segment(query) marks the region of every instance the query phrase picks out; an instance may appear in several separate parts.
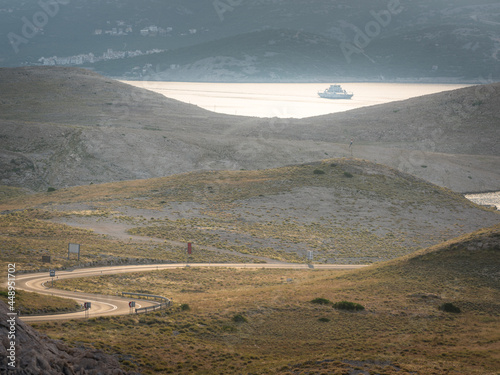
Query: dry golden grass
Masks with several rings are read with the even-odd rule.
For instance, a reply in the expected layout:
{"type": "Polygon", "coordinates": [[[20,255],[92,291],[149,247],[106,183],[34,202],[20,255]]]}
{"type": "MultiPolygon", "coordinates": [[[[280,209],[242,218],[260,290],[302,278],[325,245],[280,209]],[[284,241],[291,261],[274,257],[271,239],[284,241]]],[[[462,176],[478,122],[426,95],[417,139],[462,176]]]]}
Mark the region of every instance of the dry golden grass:
{"type": "MultiPolygon", "coordinates": [[[[53,256],[61,258],[56,267],[69,266],[62,259],[68,241],[80,241],[86,248],[84,264],[111,261],[115,258],[136,258],[160,261],[184,261],[185,242],[193,242],[204,251],[195,254],[197,261],[250,261],[264,258],[292,262],[305,262],[307,251],[314,250],[316,262],[343,263],[370,263],[397,257],[498,221],[498,214],[480,208],[460,195],[389,168],[357,159],[332,159],[310,164],[255,171],[226,171],[189,173],[162,178],[83,186],[26,196],[5,198],[0,204],[0,211],[20,209],[25,211],[2,215],[0,235],[7,241],[5,254],[12,260],[13,253],[30,258],[26,248],[47,249],[53,256]],[[48,220],[71,223],[85,220],[86,226],[96,228],[111,224],[131,234],[163,239],[168,252],[162,251],[158,241],[148,246],[97,236],[91,233],[48,224],[48,220]],[[34,236],[37,227],[42,236],[34,236]],[[315,174],[314,170],[322,170],[324,174],[315,174]],[[345,178],[345,171],[354,176],[345,178]],[[248,257],[238,257],[238,252],[248,257]]],[[[27,269],[38,269],[32,264],[22,264],[27,269]]]]}
{"type": "MultiPolygon", "coordinates": [[[[374,373],[399,374],[422,373],[494,374],[499,365],[499,341],[498,232],[498,226],[359,272],[204,269],[187,269],[60,282],[61,287],[104,293],[130,291],[154,293],[172,297],[177,305],[170,311],[149,315],[38,324],[38,329],[72,344],[93,346],[118,354],[126,368],[147,374],[160,373],[248,373],[346,373],[355,369],[374,373]],[[310,303],[316,297],[359,303],[366,308],[361,312],[347,312],[310,303]],[[445,313],[437,308],[446,301],[460,307],[462,314],[445,313]],[[181,310],[180,304],[189,304],[190,310],[181,310]],[[233,321],[240,314],[247,322],[233,321]]],[[[18,270],[36,270],[77,266],[76,259],[66,260],[68,242],[82,243],[81,265],[186,260],[184,241],[190,240],[206,251],[194,251],[192,262],[240,262],[255,259],[239,257],[238,253],[301,262],[305,251],[314,249],[317,259],[333,259],[350,263],[394,258],[470,230],[481,223],[498,222],[498,214],[483,210],[454,193],[390,169],[359,160],[339,160],[263,171],[201,172],[150,180],[86,186],[2,200],[0,210],[23,209],[0,215],[1,262],[16,262],[18,270]],[[163,240],[139,241],[109,237],[55,222],[66,220],[131,228],[131,233],[158,237],[163,240]],[[41,264],[41,255],[52,255],[53,264],[41,264]],[[314,169],[322,169],[325,174],[314,174],[314,169]],[[346,170],[355,177],[345,177],[346,170]]]]}
{"type": "Polygon", "coordinates": [[[72,343],[81,342],[121,355],[123,366],[147,374],[160,373],[235,374],[302,374],[311,373],[346,374],[355,369],[369,373],[398,374],[431,374],[496,375],[500,364],[500,285],[497,280],[500,269],[500,225],[407,257],[353,272],[306,270],[248,270],[190,268],[140,274],[99,277],[93,280],[67,280],[59,283],[72,289],[76,286],[83,290],[113,293],[124,290],[153,292],[173,297],[177,305],[170,311],[144,316],[135,316],[44,324],[37,326],[43,331],[72,343]],[[334,309],[330,306],[310,303],[317,296],[334,302],[346,300],[358,303],[366,308],[361,312],[348,312],[334,309]],[[439,310],[439,305],[451,302],[462,310],[459,314],[447,313],[439,310]],[[233,318],[240,313],[247,322],[234,323],[233,318]],[[189,304],[190,310],[182,311],[179,304],[189,304]]]}
{"type": "MultiPolygon", "coordinates": [[[[77,311],[81,307],[74,300],[35,293],[26,292],[21,290],[16,290],[15,299],[15,311],[22,315],[35,315],[56,313],[77,311]]],[[[7,291],[0,289],[0,300],[6,303],[9,303],[7,291]]]]}
{"type": "MultiPolygon", "coordinates": [[[[29,210],[0,215],[0,240],[1,244],[0,259],[0,264],[16,263],[18,270],[23,272],[53,269],[63,269],[78,266],[91,266],[129,263],[174,262],[186,262],[185,246],[173,246],[160,242],[146,242],[122,241],[95,234],[91,231],[50,222],[45,219],[55,216],[52,212],[33,210],[29,210]],[[81,244],[81,253],[79,262],[75,253],[68,260],[68,243],[76,243],[81,244]],[[44,255],[51,255],[51,263],[41,263],[44,255]]],[[[250,260],[235,255],[212,252],[196,252],[191,258],[192,262],[247,262],[250,260]]]]}

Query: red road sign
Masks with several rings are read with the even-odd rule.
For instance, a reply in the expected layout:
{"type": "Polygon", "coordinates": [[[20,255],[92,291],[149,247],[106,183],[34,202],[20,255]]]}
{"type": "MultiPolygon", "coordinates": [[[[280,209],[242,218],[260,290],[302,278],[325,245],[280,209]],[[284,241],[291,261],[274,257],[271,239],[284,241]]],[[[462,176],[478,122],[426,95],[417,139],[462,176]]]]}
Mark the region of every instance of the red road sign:
{"type": "Polygon", "coordinates": [[[188,255],[191,255],[192,253],[192,245],[189,241],[187,245],[187,247],[188,245],[187,250],[188,255]]]}
{"type": "Polygon", "coordinates": [[[129,301],[129,307],[131,308],[135,307],[135,301],[131,301],[130,303],[129,301]]]}

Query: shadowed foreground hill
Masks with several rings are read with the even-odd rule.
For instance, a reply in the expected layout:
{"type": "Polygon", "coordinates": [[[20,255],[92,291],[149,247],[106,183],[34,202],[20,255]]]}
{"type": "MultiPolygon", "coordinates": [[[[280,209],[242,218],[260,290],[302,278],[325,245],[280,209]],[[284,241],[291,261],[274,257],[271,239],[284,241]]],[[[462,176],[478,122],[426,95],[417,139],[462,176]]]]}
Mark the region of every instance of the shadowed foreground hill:
{"type": "Polygon", "coordinates": [[[462,192],[493,190],[498,189],[499,173],[498,124],[499,84],[474,87],[331,115],[299,120],[283,119],[266,119],[220,115],[106,78],[85,70],[72,68],[29,67],[30,68],[0,69],[0,179],[2,184],[40,190],[85,184],[165,176],[193,170],[234,169],[260,169],[306,162],[332,157],[355,156],[385,164],[424,178],[434,183],[462,192]],[[355,150],[348,149],[349,139],[355,137],[355,150]]]}
{"type": "Polygon", "coordinates": [[[48,375],[75,374],[89,375],[94,374],[124,375],[133,373],[122,370],[117,359],[98,350],[87,350],[76,348],[72,348],[60,341],[52,340],[44,335],[42,335],[15,316],[15,352],[14,359],[15,367],[10,366],[11,361],[8,357],[11,346],[8,338],[11,325],[9,321],[14,317],[8,315],[9,310],[7,305],[0,300],[0,334],[2,338],[0,345],[0,370],[1,374],[18,375],[44,374],[48,375]]]}

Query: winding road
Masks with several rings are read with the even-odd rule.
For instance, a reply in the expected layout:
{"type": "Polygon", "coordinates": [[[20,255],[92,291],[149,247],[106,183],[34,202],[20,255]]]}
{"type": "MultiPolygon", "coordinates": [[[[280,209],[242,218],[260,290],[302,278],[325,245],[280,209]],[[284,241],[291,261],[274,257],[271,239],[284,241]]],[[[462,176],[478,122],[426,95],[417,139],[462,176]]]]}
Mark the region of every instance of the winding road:
{"type": "MultiPolygon", "coordinates": [[[[21,316],[22,321],[29,322],[75,319],[90,317],[122,315],[130,314],[129,301],[136,301],[136,308],[156,305],[157,302],[140,299],[133,299],[107,295],[100,295],[62,290],[51,288],[52,278],[47,271],[42,273],[22,274],[16,276],[16,288],[26,291],[72,299],[81,304],[88,302],[92,304],[87,316],[85,311],[61,314],[32,316],[21,316]]],[[[173,264],[160,264],[117,266],[93,268],[84,268],[67,271],[56,271],[55,279],[62,279],[88,277],[125,273],[150,271],[188,267],[211,267],[234,268],[255,268],[278,269],[313,269],[347,270],[365,267],[365,265],[338,265],[328,264],[314,265],[286,263],[267,263],[257,264],[235,263],[202,263],[196,264],[177,263],[173,264]]]]}

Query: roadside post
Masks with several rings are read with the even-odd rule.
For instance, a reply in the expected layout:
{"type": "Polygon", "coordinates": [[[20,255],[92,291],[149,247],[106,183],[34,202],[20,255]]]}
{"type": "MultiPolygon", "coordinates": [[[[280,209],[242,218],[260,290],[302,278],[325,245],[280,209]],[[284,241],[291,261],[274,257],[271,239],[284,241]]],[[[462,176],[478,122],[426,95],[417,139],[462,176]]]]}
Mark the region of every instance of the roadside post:
{"type": "Polygon", "coordinates": [[[50,270],[49,272],[50,274],[51,279],[52,277],[52,286],[53,288],[53,283],[55,275],[55,270],[50,270]]]}
{"type": "Polygon", "coordinates": [[[85,318],[89,319],[89,312],[90,314],[89,310],[91,309],[91,302],[85,302],[84,304],[85,318]]]}
{"type": "Polygon", "coordinates": [[[187,259],[186,263],[188,264],[192,253],[192,244],[193,243],[189,242],[187,244],[187,259]]]}

